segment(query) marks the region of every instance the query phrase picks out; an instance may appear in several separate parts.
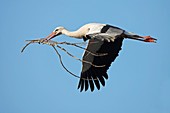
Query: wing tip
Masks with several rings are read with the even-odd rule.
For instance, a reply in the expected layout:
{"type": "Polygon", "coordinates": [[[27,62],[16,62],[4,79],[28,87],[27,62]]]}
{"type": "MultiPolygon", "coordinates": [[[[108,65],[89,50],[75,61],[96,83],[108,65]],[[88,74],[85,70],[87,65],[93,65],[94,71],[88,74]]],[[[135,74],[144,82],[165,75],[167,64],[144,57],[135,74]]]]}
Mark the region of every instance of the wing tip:
{"type": "Polygon", "coordinates": [[[92,93],[95,89],[96,86],[96,89],[100,90],[102,85],[104,88],[105,84],[105,80],[108,79],[108,75],[109,74],[105,73],[99,76],[95,75],[94,77],[94,73],[88,74],[90,73],[82,73],[81,75],[81,79],[80,77],[79,83],[77,89],[80,89],[80,92],[85,91],[85,92],[88,91],[89,88],[92,93]],[[95,87],[94,85],[95,83],[95,87]]]}

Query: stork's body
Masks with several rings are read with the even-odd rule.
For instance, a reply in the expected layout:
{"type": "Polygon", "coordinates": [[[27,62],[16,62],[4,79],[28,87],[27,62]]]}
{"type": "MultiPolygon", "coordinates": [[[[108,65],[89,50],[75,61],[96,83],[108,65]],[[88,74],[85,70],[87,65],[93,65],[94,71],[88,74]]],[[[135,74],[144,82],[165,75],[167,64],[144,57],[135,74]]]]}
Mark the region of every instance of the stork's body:
{"type": "Polygon", "coordinates": [[[81,74],[81,78],[78,85],[78,89],[79,87],[81,92],[84,89],[88,91],[89,85],[92,92],[94,89],[94,83],[99,91],[101,83],[104,87],[105,85],[105,79],[108,79],[108,76],[107,71],[112,63],[118,55],[118,54],[121,49],[122,43],[124,38],[126,38],[138,40],[146,42],[154,42],[157,40],[148,36],[140,36],[133,33],[128,32],[120,28],[113,26],[105,24],[95,23],[91,23],[83,26],[76,31],[70,32],[63,27],[58,27],[47,37],[42,41],[49,40],[53,38],[58,35],[63,34],[72,37],[80,39],[84,38],[82,39],[85,41],[89,39],[87,50],[92,52],[95,53],[107,53],[107,55],[103,56],[95,56],[91,54],[89,54],[86,50],[83,56],[83,60],[90,62],[93,64],[98,65],[106,65],[103,67],[96,67],[87,63],[83,62],[83,64],[81,74]]]}

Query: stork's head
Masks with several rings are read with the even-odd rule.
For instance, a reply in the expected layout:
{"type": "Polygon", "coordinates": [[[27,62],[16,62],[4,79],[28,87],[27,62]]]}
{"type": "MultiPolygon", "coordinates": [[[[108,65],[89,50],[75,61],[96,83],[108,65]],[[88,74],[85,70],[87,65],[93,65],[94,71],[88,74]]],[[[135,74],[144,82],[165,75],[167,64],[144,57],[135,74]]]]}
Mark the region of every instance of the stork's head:
{"type": "Polygon", "coordinates": [[[51,34],[45,38],[45,39],[49,40],[57,36],[62,34],[62,29],[63,31],[64,27],[60,27],[62,26],[55,28],[51,34]]]}
{"type": "Polygon", "coordinates": [[[65,28],[61,26],[60,27],[56,27],[53,32],[57,35],[58,35],[62,34],[62,30],[65,28]]]}

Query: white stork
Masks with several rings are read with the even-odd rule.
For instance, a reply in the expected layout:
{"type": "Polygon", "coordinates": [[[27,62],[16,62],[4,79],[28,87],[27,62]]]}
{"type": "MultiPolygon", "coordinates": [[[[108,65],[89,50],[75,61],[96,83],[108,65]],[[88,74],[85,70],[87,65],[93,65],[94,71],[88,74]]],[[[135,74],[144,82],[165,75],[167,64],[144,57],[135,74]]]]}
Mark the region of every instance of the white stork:
{"type": "Polygon", "coordinates": [[[98,90],[100,89],[100,85],[101,83],[104,87],[105,85],[105,79],[108,79],[108,76],[107,71],[109,68],[111,64],[116,58],[117,57],[122,45],[123,39],[125,38],[143,41],[146,42],[156,42],[156,39],[153,38],[149,36],[140,36],[136,34],[129,32],[126,31],[118,27],[113,26],[106,24],[94,23],[90,23],[83,26],[76,31],[71,32],[66,29],[63,27],[57,27],[50,35],[43,39],[41,40],[43,41],[47,41],[55,37],[56,36],[63,34],[72,37],[79,39],[83,39],[85,41],[89,39],[88,45],[87,46],[87,50],[92,52],[95,53],[107,53],[107,55],[103,56],[95,56],[85,51],[84,55],[83,56],[83,60],[91,62],[92,64],[99,65],[106,65],[103,67],[96,67],[84,62],[82,64],[81,79],[79,80],[78,89],[80,88],[80,91],[83,91],[84,88],[86,92],[90,86],[91,91],[94,91],[94,83],[98,90]]]}

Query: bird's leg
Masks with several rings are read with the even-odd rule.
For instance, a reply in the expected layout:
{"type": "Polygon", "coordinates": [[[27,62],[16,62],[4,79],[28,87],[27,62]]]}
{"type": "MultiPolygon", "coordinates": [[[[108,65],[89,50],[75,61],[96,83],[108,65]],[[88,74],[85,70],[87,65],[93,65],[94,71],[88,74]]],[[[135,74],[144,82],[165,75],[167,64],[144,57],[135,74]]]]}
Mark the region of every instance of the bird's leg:
{"type": "Polygon", "coordinates": [[[128,39],[132,39],[146,42],[151,42],[156,43],[156,40],[158,39],[153,38],[150,36],[142,36],[134,35],[130,35],[126,37],[130,38],[128,39]]]}
{"type": "Polygon", "coordinates": [[[140,36],[136,34],[131,32],[127,32],[125,31],[123,35],[122,33],[123,37],[127,37],[127,38],[141,41],[147,42],[151,42],[156,43],[156,40],[158,40],[150,36],[140,36]]]}

